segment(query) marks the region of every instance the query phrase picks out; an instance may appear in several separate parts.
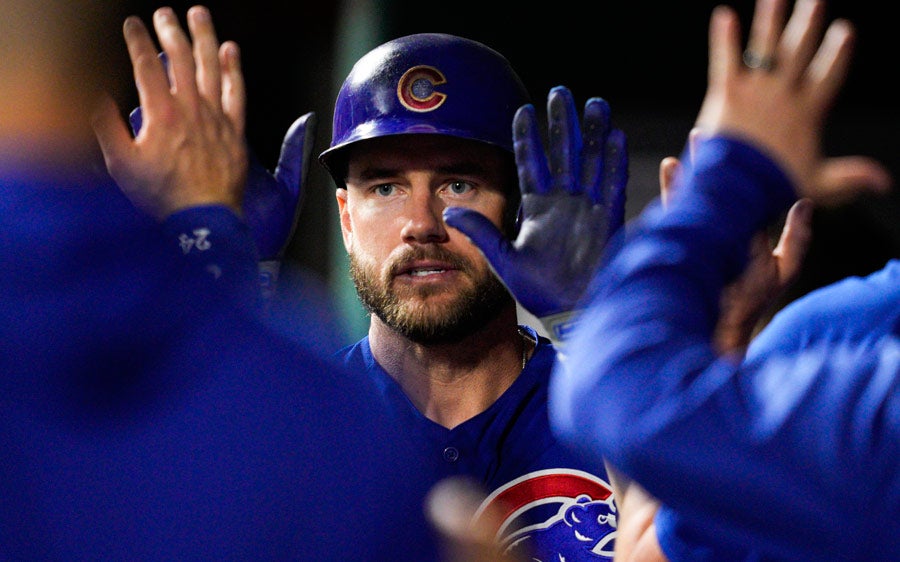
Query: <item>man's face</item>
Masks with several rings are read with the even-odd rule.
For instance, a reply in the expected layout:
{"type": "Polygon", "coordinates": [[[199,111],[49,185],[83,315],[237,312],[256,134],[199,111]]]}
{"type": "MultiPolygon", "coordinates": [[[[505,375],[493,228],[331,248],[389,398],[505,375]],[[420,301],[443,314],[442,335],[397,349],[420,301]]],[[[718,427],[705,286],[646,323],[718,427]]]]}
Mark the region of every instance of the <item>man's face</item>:
{"type": "Polygon", "coordinates": [[[337,196],[344,243],[350,257],[351,271],[359,296],[366,308],[393,329],[416,342],[429,343],[456,341],[482,327],[514,301],[494,274],[480,252],[466,237],[443,222],[442,213],[446,206],[465,207],[479,212],[500,228],[506,203],[504,188],[508,178],[507,156],[498,149],[475,142],[437,135],[403,135],[365,141],[352,148],[348,158],[346,189],[337,189],[337,196]]]}

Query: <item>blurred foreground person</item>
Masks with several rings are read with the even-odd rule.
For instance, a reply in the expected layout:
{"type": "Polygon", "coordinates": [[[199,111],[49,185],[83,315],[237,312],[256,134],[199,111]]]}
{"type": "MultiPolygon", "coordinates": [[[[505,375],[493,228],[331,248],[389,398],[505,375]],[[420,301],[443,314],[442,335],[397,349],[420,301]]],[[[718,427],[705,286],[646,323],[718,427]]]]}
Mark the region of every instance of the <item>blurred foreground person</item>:
{"type": "Polygon", "coordinates": [[[652,205],[634,224],[595,278],[589,305],[572,340],[568,360],[556,366],[549,394],[552,425],[561,437],[598,461],[608,461],[622,512],[616,558],[639,560],[641,554],[661,550],[671,560],[896,560],[900,550],[900,415],[897,380],[900,368],[900,262],[891,259],[883,269],[864,278],[851,278],[814,292],[781,310],[750,344],[746,352],[722,352],[714,338],[722,289],[745,270],[751,238],[801,197],[817,202],[832,200],[838,187],[847,195],[867,189],[886,190],[891,183],[883,168],[864,158],[825,159],[821,149],[823,121],[846,77],[855,30],[842,19],[825,28],[823,2],[800,0],[784,26],[785,0],[760,0],[742,64],[738,19],[731,8],[717,7],[711,20],[709,87],[696,125],[704,135],[666,206],[652,205]],[[640,540],[627,528],[635,509],[654,505],[662,502],[640,540]]]}
{"type": "MultiPolygon", "coordinates": [[[[252,238],[239,213],[223,205],[203,205],[152,216],[126,198],[104,172],[87,118],[102,84],[104,44],[91,48],[114,8],[101,2],[6,0],[0,6],[0,200],[0,447],[0,560],[430,560],[433,550],[423,511],[425,477],[415,465],[366,381],[350,377],[315,348],[284,339],[259,319],[257,257],[252,238]]],[[[236,44],[218,45],[207,10],[195,7],[187,14],[201,71],[195,75],[191,45],[170,9],[158,10],[153,19],[160,42],[176,63],[177,89],[167,91],[176,105],[190,99],[204,108],[199,118],[229,138],[207,136],[203,141],[224,151],[214,170],[181,165],[210,163],[177,143],[195,137],[174,135],[164,121],[147,125],[148,136],[132,143],[113,169],[146,186],[176,188],[185,181],[198,182],[209,192],[243,180],[247,167],[239,121],[243,103],[236,44]],[[233,96],[223,110],[214,97],[233,96]]],[[[131,17],[123,26],[143,101],[165,104],[158,81],[165,78],[146,27],[131,17]]],[[[98,133],[108,134],[119,114],[108,99],[98,114],[98,133]]]]}

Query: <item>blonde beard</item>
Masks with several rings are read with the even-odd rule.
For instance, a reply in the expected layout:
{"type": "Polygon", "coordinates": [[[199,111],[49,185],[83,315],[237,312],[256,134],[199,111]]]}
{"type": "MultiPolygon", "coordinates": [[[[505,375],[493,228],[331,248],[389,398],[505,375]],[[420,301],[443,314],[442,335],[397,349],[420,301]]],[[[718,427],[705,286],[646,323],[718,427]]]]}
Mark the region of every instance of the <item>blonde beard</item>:
{"type": "Polygon", "coordinates": [[[514,306],[513,299],[501,282],[486,267],[483,271],[473,272],[470,266],[464,268],[464,272],[472,282],[450,290],[455,292],[455,298],[429,299],[433,295],[447,295],[448,289],[437,290],[426,288],[408,296],[398,294],[392,288],[392,275],[389,267],[381,275],[378,266],[363,266],[352,252],[350,258],[350,272],[359,297],[366,309],[395,331],[418,343],[443,343],[459,341],[484,327],[487,323],[495,318],[508,306],[514,306]]]}

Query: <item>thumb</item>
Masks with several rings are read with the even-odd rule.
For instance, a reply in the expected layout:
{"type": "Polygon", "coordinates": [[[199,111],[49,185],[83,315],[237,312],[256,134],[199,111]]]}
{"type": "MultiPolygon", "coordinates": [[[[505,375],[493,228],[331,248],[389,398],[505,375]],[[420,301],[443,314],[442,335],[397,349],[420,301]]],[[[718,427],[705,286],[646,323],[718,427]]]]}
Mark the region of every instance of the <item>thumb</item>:
{"type": "Polygon", "coordinates": [[[110,173],[114,177],[121,172],[121,166],[127,162],[126,154],[132,144],[132,138],[122,118],[119,114],[119,110],[114,100],[107,94],[103,94],[94,109],[91,116],[91,123],[108,168],[110,173]]]}
{"type": "Polygon", "coordinates": [[[496,226],[483,215],[475,211],[459,207],[447,207],[442,214],[446,224],[460,231],[466,236],[478,247],[490,264],[502,279],[505,267],[511,256],[513,249],[510,243],[496,226]]]}
{"type": "Polygon", "coordinates": [[[426,516],[438,534],[442,558],[446,562],[524,562],[503,554],[500,546],[496,540],[495,533],[502,522],[502,515],[498,506],[490,503],[484,511],[480,511],[486,495],[477,483],[462,477],[451,477],[438,482],[431,490],[426,499],[426,516]]]}
{"type": "Polygon", "coordinates": [[[295,120],[289,128],[284,138],[278,162],[274,174],[276,181],[299,200],[303,184],[305,183],[309,168],[315,138],[316,116],[312,111],[295,120]]]}

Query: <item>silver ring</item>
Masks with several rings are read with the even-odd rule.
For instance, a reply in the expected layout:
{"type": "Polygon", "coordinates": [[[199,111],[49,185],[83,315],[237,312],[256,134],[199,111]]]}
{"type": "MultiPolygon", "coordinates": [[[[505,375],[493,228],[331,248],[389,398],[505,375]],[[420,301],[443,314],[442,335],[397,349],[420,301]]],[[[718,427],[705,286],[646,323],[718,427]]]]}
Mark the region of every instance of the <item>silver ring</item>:
{"type": "Polygon", "coordinates": [[[748,49],[743,52],[743,62],[748,68],[755,69],[759,69],[765,71],[770,71],[774,69],[775,63],[773,56],[762,56],[748,49]]]}

